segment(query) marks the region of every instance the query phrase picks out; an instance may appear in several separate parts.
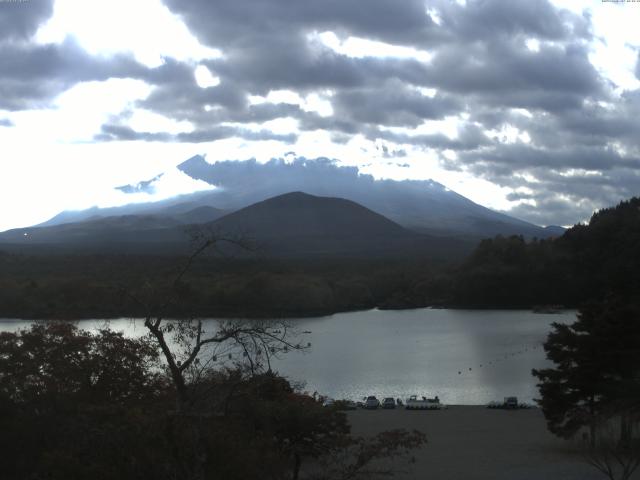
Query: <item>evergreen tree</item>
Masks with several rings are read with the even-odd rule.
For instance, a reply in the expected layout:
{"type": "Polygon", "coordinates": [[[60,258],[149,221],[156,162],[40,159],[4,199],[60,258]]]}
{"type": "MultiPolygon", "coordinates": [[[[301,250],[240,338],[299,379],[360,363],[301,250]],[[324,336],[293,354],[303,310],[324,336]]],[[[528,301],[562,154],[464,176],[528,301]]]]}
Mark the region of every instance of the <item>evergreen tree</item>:
{"type": "MultiPolygon", "coordinates": [[[[627,416],[637,409],[640,402],[640,305],[625,299],[610,297],[603,302],[591,304],[579,311],[577,321],[570,325],[555,324],[544,346],[548,358],[556,365],[552,368],[532,371],[540,381],[539,386],[541,397],[538,401],[547,420],[549,430],[560,437],[571,438],[581,427],[590,427],[593,442],[598,421],[615,416],[627,416]]],[[[625,432],[623,428],[620,433],[624,438],[625,432]]]]}

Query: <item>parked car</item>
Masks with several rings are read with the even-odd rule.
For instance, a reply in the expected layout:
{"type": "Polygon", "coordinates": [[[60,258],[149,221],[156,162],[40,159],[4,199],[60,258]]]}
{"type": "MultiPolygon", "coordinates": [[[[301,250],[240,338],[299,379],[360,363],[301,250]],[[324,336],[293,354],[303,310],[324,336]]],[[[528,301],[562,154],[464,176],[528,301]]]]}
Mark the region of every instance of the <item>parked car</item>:
{"type": "Polygon", "coordinates": [[[328,398],[323,399],[322,405],[325,407],[329,407],[334,406],[335,402],[335,400],[331,398],[327,397],[328,398]]]}
{"type": "Polygon", "coordinates": [[[524,403],[519,403],[517,397],[512,396],[503,398],[505,399],[501,402],[493,401],[488,404],[486,408],[495,409],[523,409],[532,408],[531,405],[524,403]]]}
{"type": "Polygon", "coordinates": [[[339,410],[356,410],[358,405],[354,402],[350,400],[336,400],[334,403],[334,407],[339,410]]]}
{"type": "Polygon", "coordinates": [[[395,409],[396,405],[395,399],[391,397],[387,397],[383,399],[382,404],[382,408],[385,409],[395,409]]]}
{"type": "Polygon", "coordinates": [[[518,409],[519,406],[517,397],[510,396],[512,397],[505,397],[504,400],[504,408],[507,409],[518,409]]]}
{"type": "Polygon", "coordinates": [[[380,407],[380,403],[378,399],[374,396],[368,396],[365,401],[364,408],[369,409],[376,409],[380,407]]]}

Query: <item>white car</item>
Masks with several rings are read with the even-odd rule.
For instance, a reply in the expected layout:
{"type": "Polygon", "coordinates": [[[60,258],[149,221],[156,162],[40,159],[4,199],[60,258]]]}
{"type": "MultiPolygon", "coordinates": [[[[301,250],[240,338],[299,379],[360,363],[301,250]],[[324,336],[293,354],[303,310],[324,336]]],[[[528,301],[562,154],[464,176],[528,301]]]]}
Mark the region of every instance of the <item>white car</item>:
{"type": "Polygon", "coordinates": [[[380,407],[380,403],[378,399],[374,396],[368,396],[365,401],[364,404],[364,408],[367,409],[376,409],[380,407]]]}
{"type": "Polygon", "coordinates": [[[396,407],[396,402],[394,398],[390,397],[387,397],[383,399],[382,404],[382,408],[385,409],[395,409],[396,407]]]}

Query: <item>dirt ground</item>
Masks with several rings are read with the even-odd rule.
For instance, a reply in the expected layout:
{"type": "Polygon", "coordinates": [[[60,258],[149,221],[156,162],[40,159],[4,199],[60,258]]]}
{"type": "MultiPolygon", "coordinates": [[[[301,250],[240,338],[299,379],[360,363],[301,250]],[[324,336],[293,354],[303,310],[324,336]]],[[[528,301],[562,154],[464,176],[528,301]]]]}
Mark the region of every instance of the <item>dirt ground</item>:
{"type": "MultiPolygon", "coordinates": [[[[420,450],[415,452],[416,463],[405,468],[408,472],[392,477],[399,479],[476,480],[606,480],[605,476],[587,464],[576,448],[575,444],[558,439],[547,431],[544,418],[539,409],[510,411],[504,410],[492,410],[477,406],[451,406],[448,410],[438,411],[376,410],[356,410],[348,413],[353,434],[367,436],[381,431],[399,428],[420,430],[427,435],[428,444],[420,450]]],[[[632,479],[640,479],[640,473],[636,472],[632,479]]]]}

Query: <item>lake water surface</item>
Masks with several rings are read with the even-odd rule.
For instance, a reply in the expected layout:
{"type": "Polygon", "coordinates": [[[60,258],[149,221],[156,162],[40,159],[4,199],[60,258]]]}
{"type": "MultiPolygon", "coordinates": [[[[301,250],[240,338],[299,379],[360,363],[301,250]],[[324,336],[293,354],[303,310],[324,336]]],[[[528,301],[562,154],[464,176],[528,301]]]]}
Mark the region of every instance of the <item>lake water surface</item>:
{"type": "MultiPolygon", "coordinates": [[[[552,322],[569,323],[575,320],[575,311],[567,311],[557,314],[538,314],[528,311],[506,311],[430,309],[395,311],[374,310],[336,314],[332,316],[291,320],[298,330],[312,332],[302,335],[302,343],[311,342],[313,346],[306,352],[293,351],[273,362],[274,370],[294,381],[304,381],[309,392],[315,391],[331,397],[357,400],[366,395],[389,396],[405,398],[412,394],[438,397],[446,404],[482,404],[513,395],[526,402],[532,402],[538,395],[535,378],[531,374],[532,369],[548,366],[542,347],[552,322]]],[[[141,321],[119,319],[108,322],[111,328],[135,336],[145,334],[141,321]]],[[[32,322],[0,319],[0,330],[14,330],[28,326],[32,322]]],[[[81,327],[89,329],[104,325],[104,321],[87,320],[79,322],[81,327]]]]}

